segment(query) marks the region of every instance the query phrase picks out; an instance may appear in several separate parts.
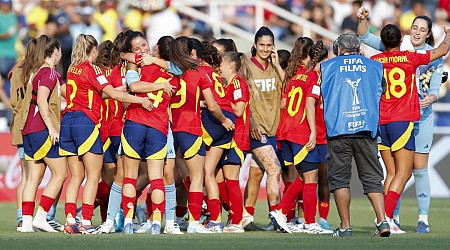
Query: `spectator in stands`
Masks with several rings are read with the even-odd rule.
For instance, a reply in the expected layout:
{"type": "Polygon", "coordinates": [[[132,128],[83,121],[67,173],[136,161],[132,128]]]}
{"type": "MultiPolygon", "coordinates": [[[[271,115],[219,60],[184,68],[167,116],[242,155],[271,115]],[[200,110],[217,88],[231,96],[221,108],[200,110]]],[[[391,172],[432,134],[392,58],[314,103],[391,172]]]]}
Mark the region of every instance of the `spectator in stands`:
{"type": "Polygon", "coordinates": [[[357,32],[357,28],[359,21],[359,19],[357,15],[356,14],[358,10],[362,5],[362,1],[358,0],[354,0],[352,4],[353,11],[352,12],[349,16],[345,17],[342,23],[341,27],[342,33],[354,32],[355,33],[357,32]]]}
{"type": "Polygon", "coordinates": [[[97,41],[101,41],[103,33],[104,32],[100,26],[95,22],[93,17],[94,9],[93,5],[91,0],[80,0],[79,5],[74,7],[73,23],[70,25],[69,30],[74,40],[78,35],[83,34],[89,34],[93,36],[97,41]]]}
{"type": "Polygon", "coordinates": [[[108,40],[113,41],[121,29],[120,19],[119,15],[116,10],[116,6],[112,0],[103,0],[98,3],[96,11],[94,13],[94,21],[101,27],[104,32],[101,41],[105,41],[108,40]]]}
{"type": "Polygon", "coordinates": [[[430,15],[426,10],[425,8],[422,0],[416,0],[412,2],[411,10],[405,12],[400,16],[399,23],[402,33],[409,33],[412,24],[414,19],[418,16],[424,15],[426,16],[430,16],[430,15]]]}

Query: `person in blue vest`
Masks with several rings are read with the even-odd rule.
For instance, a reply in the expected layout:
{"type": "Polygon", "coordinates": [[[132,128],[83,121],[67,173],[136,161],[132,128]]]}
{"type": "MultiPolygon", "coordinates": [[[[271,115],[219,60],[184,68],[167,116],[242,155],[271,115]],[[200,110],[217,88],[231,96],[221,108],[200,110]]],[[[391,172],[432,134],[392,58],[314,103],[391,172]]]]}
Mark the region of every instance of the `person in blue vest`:
{"type": "Polygon", "coordinates": [[[376,215],[376,236],[388,237],[390,233],[390,227],[385,218],[384,209],[383,187],[382,183],[383,177],[383,170],[378,158],[377,140],[380,106],[380,101],[383,91],[383,67],[381,63],[371,60],[360,55],[360,41],[355,33],[347,33],[338,37],[337,42],[338,56],[321,64],[321,72],[322,82],[321,87],[324,109],[324,118],[327,132],[329,165],[328,174],[330,191],[334,193],[335,202],[341,221],[340,227],[336,229],[333,236],[338,237],[352,236],[352,231],[350,225],[350,186],[352,157],[355,160],[360,180],[363,186],[364,192],[371,202],[376,215]]]}

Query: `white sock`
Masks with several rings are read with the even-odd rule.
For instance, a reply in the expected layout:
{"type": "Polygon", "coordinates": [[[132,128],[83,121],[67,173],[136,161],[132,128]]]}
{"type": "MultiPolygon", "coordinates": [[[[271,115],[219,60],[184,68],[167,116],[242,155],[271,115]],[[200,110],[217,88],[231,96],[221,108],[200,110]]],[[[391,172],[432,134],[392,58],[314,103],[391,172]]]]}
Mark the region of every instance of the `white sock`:
{"type": "Polygon", "coordinates": [[[82,219],[81,223],[82,223],[83,226],[86,226],[91,225],[91,221],[89,220],[82,219]]]}
{"type": "Polygon", "coordinates": [[[32,223],[33,217],[29,215],[23,215],[22,227],[22,231],[27,231],[32,230],[32,223]]]}
{"type": "Polygon", "coordinates": [[[75,218],[71,217],[68,217],[66,220],[68,224],[75,224],[76,222],[75,218]]]}
{"type": "Polygon", "coordinates": [[[161,225],[161,221],[156,220],[152,221],[152,224],[150,225],[156,224],[161,225]]]}
{"type": "Polygon", "coordinates": [[[39,221],[46,221],[46,218],[48,213],[43,210],[39,209],[38,209],[35,216],[34,220],[39,221]]]}
{"type": "Polygon", "coordinates": [[[189,226],[191,227],[195,227],[199,225],[199,221],[189,221],[189,226]]]}
{"type": "Polygon", "coordinates": [[[174,220],[166,220],[166,224],[164,225],[169,226],[170,226],[170,227],[174,225],[174,220]]]}
{"type": "Polygon", "coordinates": [[[132,218],[124,218],[124,225],[131,224],[132,224],[133,221],[132,218]]]}
{"type": "Polygon", "coordinates": [[[427,225],[429,225],[428,219],[428,215],[419,215],[419,217],[418,221],[422,221],[427,225]]]}

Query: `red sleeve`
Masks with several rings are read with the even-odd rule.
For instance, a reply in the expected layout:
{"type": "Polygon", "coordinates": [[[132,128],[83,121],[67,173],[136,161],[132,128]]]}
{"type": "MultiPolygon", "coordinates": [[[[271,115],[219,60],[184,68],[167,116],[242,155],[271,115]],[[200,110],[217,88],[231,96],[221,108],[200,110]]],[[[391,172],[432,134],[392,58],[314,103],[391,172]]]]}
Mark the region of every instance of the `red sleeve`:
{"type": "Polygon", "coordinates": [[[430,61],[430,51],[428,50],[415,50],[417,51],[410,52],[410,53],[408,56],[409,59],[413,61],[414,66],[417,67],[421,65],[427,65],[430,61]]]}
{"type": "Polygon", "coordinates": [[[213,84],[212,80],[209,76],[205,71],[202,71],[203,77],[200,78],[200,80],[199,85],[202,91],[206,89],[211,87],[213,84]]]}
{"type": "Polygon", "coordinates": [[[39,71],[40,76],[38,84],[38,86],[41,86],[46,87],[51,91],[53,90],[56,84],[57,78],[57,72],[50,68],[47,67],[40,69],[40,73],[39,71]]]}
{"type": "Polygon", "coordinates": [[[89,68],[89,73],[88,71],[86,77],[89,82],[97,91],[101,92],[103,88],[110,84],[106,78],[102,70],[98,67],[94,65],[90,65],[89,68]]]}
{"type": "Polygon", "coordinates": [[[320,98],[320,79],[317,73],[318,72],[312,71],[311,72],[309,75],[308,82],[309,83],[307,91],[307,97],[312,97],[318,99],[320,98]]]}

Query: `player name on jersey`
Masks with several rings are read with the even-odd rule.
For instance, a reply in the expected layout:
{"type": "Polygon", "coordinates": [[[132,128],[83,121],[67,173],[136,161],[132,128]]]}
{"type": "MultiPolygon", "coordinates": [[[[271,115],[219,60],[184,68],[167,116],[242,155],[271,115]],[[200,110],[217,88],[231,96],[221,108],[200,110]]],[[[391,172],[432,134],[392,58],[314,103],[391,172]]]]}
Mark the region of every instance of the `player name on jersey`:
{"type": "Polygon", "coordinates": [[[375,58],[375,60],[380,62],[384,64],[387,63],[396,63],[407,62],[409,61],[406,55],[401,55],[403,56],[399,56],[385,57],[375,58]]]}

